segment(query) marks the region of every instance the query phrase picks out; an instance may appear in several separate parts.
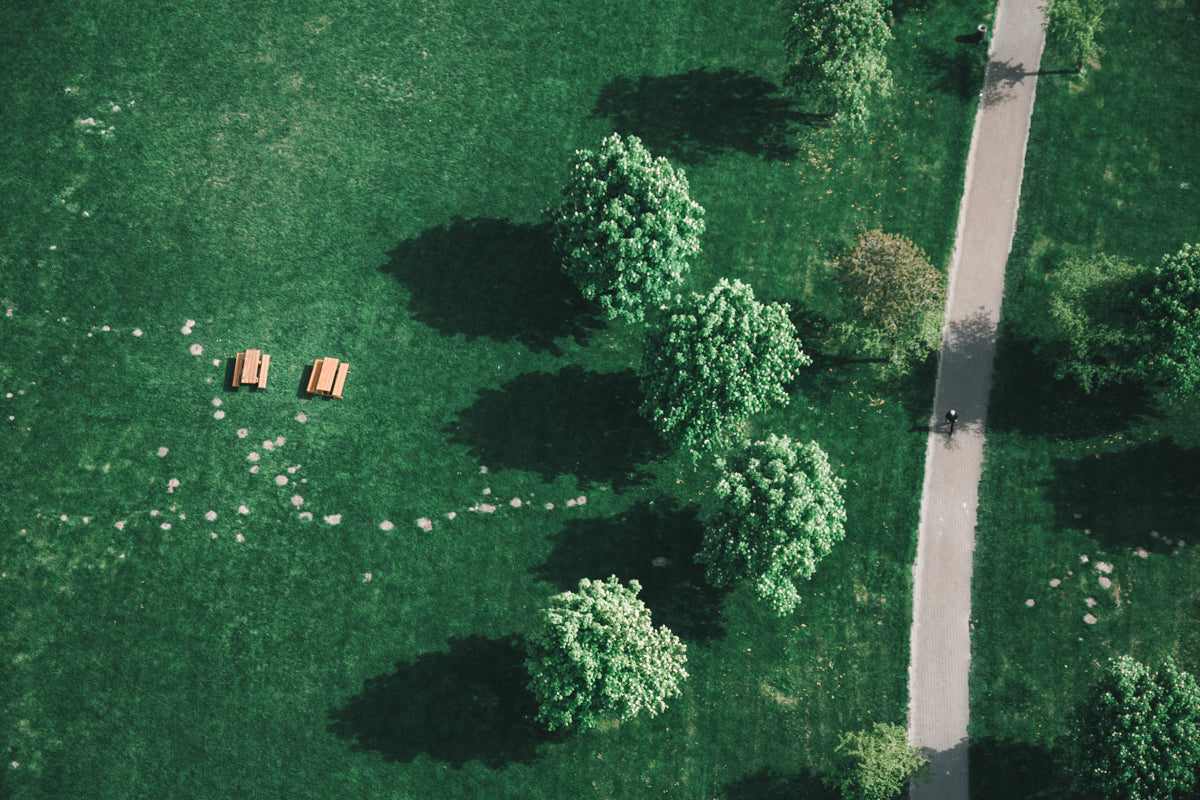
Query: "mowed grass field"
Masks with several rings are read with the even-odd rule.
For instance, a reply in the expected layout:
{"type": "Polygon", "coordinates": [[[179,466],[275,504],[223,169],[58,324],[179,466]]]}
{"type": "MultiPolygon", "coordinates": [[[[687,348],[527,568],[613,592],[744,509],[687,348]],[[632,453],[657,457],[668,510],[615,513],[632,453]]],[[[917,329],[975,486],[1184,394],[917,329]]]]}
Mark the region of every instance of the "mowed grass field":
{"type": "Polygon", "coordinates": [[[779,93],[785,10],[753,2],[527,2],[170,4],[126,1],[86,4],[13,3],[3,36],[0,195],[0,531],[4,757],[0,793],[8,797],[750,798],[823,795],[816,782],[841,731],[905,719],[910,581],[933,364],[902,380],[881,381],[872,365],[821,356],[800,376],[789,407],[753,422],[753,430],[817,439],[847,481],[848,537],[822,565],[796,615],[777,620],[736,592],[713,591],[694,562],[710,480],[671,452],[639,415],[640,329],[603,324],[560,273],[541,213],[554,203],[574,151],[614,131],[634,133],[686,170],[709,227],[688,288],[703,292],[725,275],[751,282],[762,299],[791,303],[798,318],[829,312],[828,260],[868,226],[910,235],[943,268],[949,255],[982,58],[955,40],[991,13],[987,4],[897,4],[891,57],[898,88],[865,135],[819,126],[779,93]],[[549,736],[530,724],[522,644],[547,596],[608,573],[641,580],[651,612],[688,642],[690,680],[665,714],[579,734],[549,736]],[[312,360],[329,355],[352,364],[343,400],[312,399],[302,391],[312,360]],[[250,347],[273,356],[267,390],[231,390],[231,358],[250,347]]]}
{"type": "MultiPolygon", "coordinates": [[[[1194,4],[1114,2],[1101,40],[1107,54],[1085,76],[1045,75],[1039,81],[1019,225],[1007,279],[1007,302],[985,458],[973,599],[975,622],[972,685],[972,795],[977,798],[1068,797],[1070,718],[1110,657],[1127,654],[1153,665],[1172,655],[1183,669],[1200,675],[1200,591],[1198,587],[1200,476],[1196,421],[1166,413],[1138,387],[1119,387],[1087,396],[1052,378],[1053,366],[1040,364],[1015,334],[1014,299],[1037,298],[1045,277],[1065,258],[1107,252],[1150,267],[1200,236],[1200,166],[1196,146],[1200,68],[1188,31],[1197,18],[1194,4]]],[[[1042,68],[1061,68],[1048,52],[1042,68]]]]}

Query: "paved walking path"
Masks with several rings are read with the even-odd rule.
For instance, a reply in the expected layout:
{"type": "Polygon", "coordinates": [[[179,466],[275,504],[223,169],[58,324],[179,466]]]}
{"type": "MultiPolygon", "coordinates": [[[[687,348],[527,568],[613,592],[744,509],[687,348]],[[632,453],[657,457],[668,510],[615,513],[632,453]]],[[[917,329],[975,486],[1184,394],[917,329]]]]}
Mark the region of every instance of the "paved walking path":
{"type": "Polygon", "coordinates": [[[928,440],[917,558],[914,570],[914,619],[911,637],[909,739],[932,756],[932,781],[911,791],[912,800],[968,800],[967,725],[969,716],[970,616],[972,560],[983,443],[1005,269],[1015,227],[1028,133],[1043,42],[1041,0],[999,0],[984,87],[976,117],[951,268],[946,314],[935,395],[932,432],[928,440]],[[952,439],[945,433],[941,418],[950,407],[959,411],[958,427],[952,439]]]}

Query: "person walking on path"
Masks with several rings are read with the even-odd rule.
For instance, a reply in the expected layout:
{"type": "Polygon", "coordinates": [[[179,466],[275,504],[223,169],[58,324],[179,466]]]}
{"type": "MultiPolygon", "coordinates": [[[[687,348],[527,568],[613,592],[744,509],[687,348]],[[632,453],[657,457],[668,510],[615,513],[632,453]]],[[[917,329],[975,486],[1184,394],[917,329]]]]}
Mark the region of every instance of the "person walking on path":
{"type": "Polygon", "coordinates": [[[988,51],[988,63],[972,135],[950,273],[933,409],[950,408],[949,396],[955,404],[952,414],[964,413],[973,423],[954,438],[952,447],[937,433],[937,411],[931,411],[916,560],[913,571],[913,619],[909,681],[909,741],[930,755],[930,781],[910,788],[911,800],[968,800],[968,746],[971,597],[971,579],[979,482],[1006,261],[1011,250],[1038,71],[1044,41],[1042,0],[999,0],[988,51]]]}
{"type": "Polygon", "coordinates": [[[945,413],[945,420],[948,427],[949,435],[953,436],[956,424],[958,420],[958,414],[955,409],[951,409],[945,413]]]}

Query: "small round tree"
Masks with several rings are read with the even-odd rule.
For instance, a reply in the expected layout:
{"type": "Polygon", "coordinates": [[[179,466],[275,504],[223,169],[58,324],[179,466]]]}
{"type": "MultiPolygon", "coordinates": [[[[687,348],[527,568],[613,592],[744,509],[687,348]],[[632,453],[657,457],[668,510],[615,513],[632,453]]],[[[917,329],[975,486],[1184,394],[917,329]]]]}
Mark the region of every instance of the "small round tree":
{"type": "Polygon", "coordinates": [[[885,47],[894,38],[886,23],[884,0],[799,0],[785,37],[788,70],[784,83],[804,100],[814,103],[819,112],[844,117],[851,126],[860,129],[865,127],[872,101],[891,93],[893,77],[888,69],[885,47]]]}
{"type": "Polygon", "coordinates": [[[834,763],[827,781],[831,787],[839,791],[843,800],[892,800],[899,796],[908,783],[915,778],[919,780],[927,762],[920,749],[909,744],[905,729],[899,725],[887,723],[877,723],[870,729],[843,734],[835,751],[834,763]]]}
{"type": "Polygon", "coordinates": [[[637,580],[631,580],[626,588],[613,575],[605,581],[581,579],[578,592],[567,592],[551,597],[547,608],[542,611],[542,628],[531,641],[526,665],[531,677],[530,687],[539,705],[539,719],[551,729],[593,726],[606,717],[626,720],[645,710],[653,717],[666,708],[666,700],[679,695],[686,672],[686,647],[667,627],[653,627],[650,613],[637,595],[641,587],[637,580]]]}
{"type": "Polygon", "coordinates": [[[929,263],[923,251],[907,238],[874,230],[861,235],[856,246],[840,256],[836,264],[840,292],[849,314],[839,327],[843,340],[868,356],[887,359],[893,367],[902,371],[915,360],[920,360],[937,349],[946,296],[945,277],[929,263]]]}
{"type": "Polygon", "coordinates": [[[1179,669],[1169,657],[1157,672],[1127,656],[1109,660],[1106,671],[1078,713],[1075,741],[1076,789],[1088,795],[1119,800],[1165,800],[1193,787],[1197,768],[1200,764],[1200,688],[1191,675],[1179,669]]]}
{"type": "Polygon", "coordinates": [[[756,412],[788,403],[786,387],[795,377],[796,369],[812,362],[803,352],[795,328],[782,305],[758,303],[749,285],[722,279],[707,296],[694,294],[647,337],[644,411],[663,435],[673,438],[695,455],[731,441],[742,423],[756,412]]]}
{"type": "Polygon", "coordinates": [[[1077,72],[1082,72],[1087,61],[1098,59],[1103,52],[1096,38],[1103,29],[1103,14],[1111,0],[1047,0],[1044,9],[1044,24],[1048,49],[1055,50],[1064,55],[1074,64],[1077,72]]]}
{"type": "Polygon", "coordinates": [[[1189,244],[1176,253],[1168,256],[1152,271],[1150,291],[1142,304],[1142,322],[1139,329],[1144,331],[1151,344],[1149,367],[1150,377],[1163,385],[1171,395],[1180,396],[1192,394],[1200,387],[1200,246],[1189,244]]]}
{"type": "Polygon", "coordinates": [[[801,600],[796,582],[811,578],[820,560],[830,552],[834,544],[844,538],[845,507],[840,491],[845,481],[833,475],[826,453],[814,442],[801,444],[773,435],[765,441],[748,444],[714,461],[721,476],[716,489],[718,503],[707,522],[703,542],[696,560],[706,565],[707,580],[719,587],[750,580],[755,595],[781,616],[792,612],[801,600]]]}
{"type": "Polygon", "coordinates": [[[589,300],[597,300],[609,319],[619,317],[631,322],[643,320],[646,309],[668,304],[689,266],[689,260],[699,252],[699,240],[704,230],[703,209],[690,199],[684,171],[675,169],[664,157],[652,158],[636,136],[624,138],[615,133],[604,140],[598,153],[578,151],[569,182],[562,188],[563,204],[551,214],[557,243],[564,255],[563,268],[589,300]]]}

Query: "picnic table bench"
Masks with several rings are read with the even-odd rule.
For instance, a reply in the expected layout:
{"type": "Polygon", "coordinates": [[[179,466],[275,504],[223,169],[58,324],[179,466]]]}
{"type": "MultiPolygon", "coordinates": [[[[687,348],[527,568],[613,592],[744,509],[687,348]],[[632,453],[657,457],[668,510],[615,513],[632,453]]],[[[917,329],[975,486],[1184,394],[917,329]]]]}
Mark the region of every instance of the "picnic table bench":
{"type": "Polygon", "coordinates": [[[339,364],[339,360],[335,358],[325,358],[315,360],[307,389],[308,393],[341,399],[345,381],[349,368],[349,364],[344,362],[339,364]]]}
{"type": "Polygon", "coordinates": [[[259,349],[248,349],[247,351],[237,353],[232,384],[236,388],[243,384],[254,385],[261,389],[266,387],[270,361],[270,354],[263,354],[259,349]]]}

